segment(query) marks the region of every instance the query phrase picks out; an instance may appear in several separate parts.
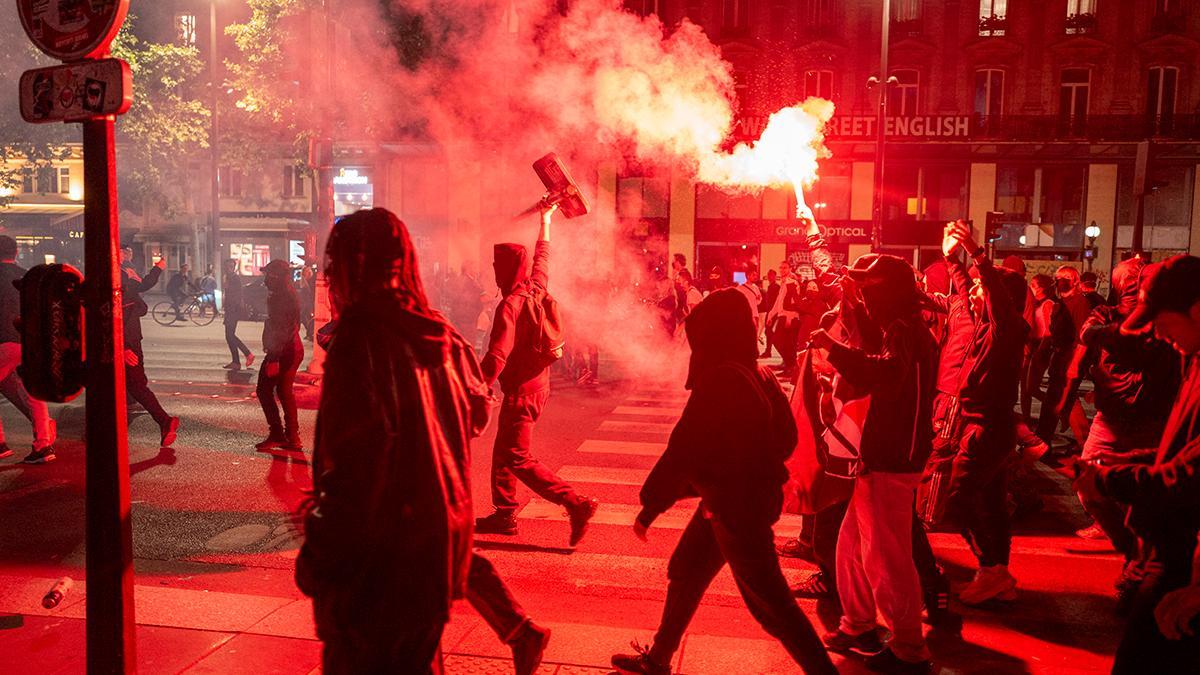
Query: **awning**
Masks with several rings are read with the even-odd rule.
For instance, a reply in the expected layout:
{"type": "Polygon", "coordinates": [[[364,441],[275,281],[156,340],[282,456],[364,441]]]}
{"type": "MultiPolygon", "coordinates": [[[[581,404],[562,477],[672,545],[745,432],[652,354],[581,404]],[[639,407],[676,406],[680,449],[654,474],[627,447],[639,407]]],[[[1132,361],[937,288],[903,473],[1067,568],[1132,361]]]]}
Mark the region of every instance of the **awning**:
{"type": "Polygon", "coordinates": [[[307,230],[311,225],[306,221],[291,218],[279,217],[222,216],[219,222],[220,232],[272,232],[287,233],[307,230]]]}

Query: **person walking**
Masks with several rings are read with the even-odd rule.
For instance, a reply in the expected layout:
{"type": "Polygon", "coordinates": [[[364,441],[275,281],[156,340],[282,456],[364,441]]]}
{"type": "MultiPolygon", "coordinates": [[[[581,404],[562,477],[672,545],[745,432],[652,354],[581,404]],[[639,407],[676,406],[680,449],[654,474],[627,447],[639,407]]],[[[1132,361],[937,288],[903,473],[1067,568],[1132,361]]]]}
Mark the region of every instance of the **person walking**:
{"type": "Polygon", "coordinates": [[[771,371],[757,365],[756,334],[750,306],[736,289],[725,289],[710,294],[687,318],[684,329],[692,351],[686,385],[692,393],[663,453],[639,492],[642,508],[635,521],[634,534],[644,542],[655,519],[680,499],[700,495],[700,504],[680,538],[669,563],[667,597],[660,624],[651,646],[612,657],[612,665],[623,672],[669,675],[672,658],[709,585],[727,563],[749,610],[764,629],[782,643],[794,661],[808,674],[831,674],[837,672],[807,617],[792,598],[775,552],[772,526],[780,516],[787,473],[784,463],[797,444],[797,429],[786,397],[771,371]]]}
{"type": "Polygon", "coordinates": [[[141,294],[150,290],[157,285],[166,266],[166,257],[162,255],[143,279],[132,267],[133,249],[126,247],[121,250],[121,277],[123,301],[123,315],[125,376],[127,393],[148,412],[160,427],[160,447],[171,447],[176,439],[181,419],[168,415],[149,386],[149,381],[145,372],[144,353],[142,348],[143,334],[141,328],[141,318],[147,314],[148,307],[141,294]]]}
{"type": "Polygon", "coordinates": [[[472,551],[469,443],[487,427],[490,400],[471,346],[428,303],[418,269],[415,250],[405,224],[385,209],[370,209],[341,219],[330,234],[325,272],[337,325],[328,348],[314,452],[314,493],[303,514],[305,538],[296,562],[296,585],[312,599],[318,637],[324,642],[323,668],[326,673],[441,673],[438,645],[454,600],[466,597],[512,651],[516,675],[533,675],[539,667],[550,633],[533,623],[513,598],[489,560],[472,551]]]}
{"type": "Polygon", "coordinates": [[[231,361],[222,368],[237,371],[241,369],[240,355],[244,355],[246,368],[253,365],[255,356],[237,335],[237,327],[245,312],[243,279],[238,271],[238,260],[230,259],[223,262],[224,299],[223,316],[225,339],[231,355],[231,361]]]}
{"type": "Polygon", "coordinates": [[[532,455],[532,432],[550,396],[549,363],[541,352],[541,327],[535,324],[529,303],[541,302],[547,292],[550,248],[550,226],[555,206],[543,211],[531,272],[526,267],[527,249],[520,244],[506,243],[494,246],[494,266],[497,284],[504,296],[495,311],[489,345],[481,364],[484,380],[489,387],[499,379],[503,395],[492,459],[491,488],[494,513],[476,520],[476,532],[488,534],[515,535],[518,530],[515,514],[518,507],[516,485],[518,479],[544,499],[566,508],[570,523],[569,544],[574,547],[581,539],[598,507],[598,501],[580,495],[532,455]]]}
{"type": "Polygon", "coordinates": [[[262,339],[265,353],[258,377],[257,395],[267,421],[269,430],[268,437],[255,446],[260,452],[276,449],[298,451],[302,449],[294,391],[294,378],[304,355],[304,348],[299,336],[300,313],[299,303],[291,277],[291,269],[286,261],[277,259],[270,262],[262,268],[264,283],[268,287],[267,312],[262,339]],[[283,412],[281,421],[280,406],[283,412]]]}
{"type": "MultiPolygon", "coordinates": [[[[17,286],[27,271],[16,264],[18,245],[15,239],[6,235],[0,235],[0,382],[6,383],[1,389],[18,410],[25,412],[32,422],[34,437],[31,453],[22,460],[25,464],[44,464],[55,460],[56,425],[50,414],[46,403],[30,396],[26,390],[17,369],[21,365],[22,355],[21,335],[16,326],[20,313],[20,293],[17,286]]],[[[2,425],[0,425],[0,459],[12,456],[13,452],[6,442],[2,425]]]]}

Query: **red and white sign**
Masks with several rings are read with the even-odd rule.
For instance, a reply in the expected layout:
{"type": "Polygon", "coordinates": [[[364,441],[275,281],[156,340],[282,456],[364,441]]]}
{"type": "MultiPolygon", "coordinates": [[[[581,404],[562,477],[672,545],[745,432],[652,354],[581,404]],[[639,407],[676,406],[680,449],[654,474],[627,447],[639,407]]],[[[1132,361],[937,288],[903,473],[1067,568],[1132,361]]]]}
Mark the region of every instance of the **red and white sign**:
{"type": "Polygon", "coordinates": [[[107,56],[109,46],[119,30],[127,14],[129,0],[17,0],[17,6],[22,26],[33,43],[49,56],[68,62],[107,56]]]}
{"type": "Polygon", "coordinates": [[[118,59],[110,58],[32,70],[23,73],[20,80],[20,107],[22,118],[29,123],[76,122],[111,115],[120,115],[128,110],[133,99],[132,76],[128,64],[118,59]]]}

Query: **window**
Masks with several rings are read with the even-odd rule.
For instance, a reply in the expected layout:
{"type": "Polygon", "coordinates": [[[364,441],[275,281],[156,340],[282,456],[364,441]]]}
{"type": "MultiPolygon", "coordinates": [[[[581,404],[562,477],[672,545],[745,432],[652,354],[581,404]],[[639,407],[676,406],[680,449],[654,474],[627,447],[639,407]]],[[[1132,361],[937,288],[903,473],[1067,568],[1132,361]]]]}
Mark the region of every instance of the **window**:
{"type": "Polygon", "coordinates": [[[821,33],[832,29],[836,26],[838,0],[801,0],[798,20],[802,31],[821,33]]]}
{"type": "Polygon", "coordinates": [[[32,168],[27,167],[22,170],[21,174],[22,180],[22,192],[26,194],[30,194],[34,192],[34,174],[32,168]]]}
{"type": "Polygon", "coordinates": [[[282,187],[282,196],[285,198],[304,197],[306,192],[305,185],[305,177],[302,171],[299,167],[293,165],[283,166],[282,187]]]}
{"type": "Polygon", "coordinates": [[[1086,34],[1095,32],[1098,26],[1096,16],[1096,8],[1097,0],[1067,0],[1065,30],[1066,34],[1086,34]]]}
{"type": "Polygon", "coordinates": [[[1089,105],[1090,89],[1090,70],[1081,68],[1064,69],[1061,74],[1060,87],[1060,108],[1059,112],[1061,131],[1071,134],[1078,135],[1083,134],[1086,128],[1086,119],[1089,105]]]}
{"type": "Polygon", "coordinates": [[[898,23],[917,20],[921,19],[921,8],[922,0],[895,0],[892,4],[892,17],[893,21],[898,23]]]}
{"type": "Polygon", "coordinates": [[[660,4],[660,0],[625,0],[624,6],[630,11],[640,16],[659,15],[661,9],[660,4]]]}
{"type": "Polygon", "coordinates": [[[196,15],[192,14],[177,14],[175,17],[176,41],[178,44],[189,47],[196,47],[196,15]]]}
{"type": "Polygon", "coordinates": [[[1169,130],[1169,126],[1173,121],[1176,104],[1176,97],[1179,69],[1175,67],[1154,67],[1149,70],[1146,105],[1147,118],[1152,122],[1152,129],[1156,133],[1169,130]]]}
{"type": "Polygon", "coordinates": [[[1007,0],[980,0],[979,21],[979,36],[1005,36],[1007,27],[1007,0]]]}
{"type": "Polygon", "coordinates": [[[70,176],[70,169],[65,167],[61,167],[57,169],[57,179],[58,192],[61,194],[69,194],[71,185],[70,176]]]}
{"type": "Polygon", "coordinates": [[[665,177],[645,177],[632,176],[618,178],[616,201],[618,217],[630,219],[653,218],[667,218],[669,214],[669,180],[665,177]]]}
{"type": "Polygon", "coordinates": [[[974,110],[977,116],[987,118],[1000,116],[1003,112],[1004,78],[1004,71],[997,69],[982,69],[975,72],[975,87],[974,110]]]}
{"type": "Polygon", "coordinates": [[[726,32],[740,32],[746,30],[748,26],[748,18],[749,0],[723,0],[722,4],[723,14],[723,27],[726,32]]]}
{"type": "Polygon", "coordinates": [[[36,174],[37,184],[36,191],[41,194],[50,194],[58,192],[58,171],[53,167],[38,167],[36,174]]]}
{"type": "Polygon", "coordinates": [[[917,114],[918,107],[919,73],[915,70],[896,70],[891,74],[899,81],[892,85],[889,91],[888,113],[892,116],[904,117],[917,114]]]}
{"type": "Polygon", "coordinates": [[[225,197],[242,197],[242,183],[243,175],[240,169],[229,166],[220,166],[218,172],[219,195],[225,197]]]}
{"type": "Polygon", "coordinates": [[[817,97],[832,100],[832,84],[833,72],[828,70],[809,70],[804,73],[804,97],[817,97]]]}

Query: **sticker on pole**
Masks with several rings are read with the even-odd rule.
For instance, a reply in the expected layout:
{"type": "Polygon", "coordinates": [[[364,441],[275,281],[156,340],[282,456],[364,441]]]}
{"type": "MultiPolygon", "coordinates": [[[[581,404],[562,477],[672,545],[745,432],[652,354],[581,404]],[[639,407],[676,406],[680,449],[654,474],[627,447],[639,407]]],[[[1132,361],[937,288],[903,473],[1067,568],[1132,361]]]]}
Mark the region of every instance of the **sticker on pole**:
{"type": "Polygon", "coordinates": [[[17,6],[22,26],[32,42],[47,55],[68,62],[105,56],[109,46],[119,30],[127,14],[129,0],[17,0],[17,6]]]}
{"type": "Polygon", "coordinates": [[[20,77],[20,109],[23,120],[30,123],[75,122],[124,113],[130,108],[133,96],[131,68],[122,60],[110,58],[101,60],[69,64],[27,71],[20,77]]]}

